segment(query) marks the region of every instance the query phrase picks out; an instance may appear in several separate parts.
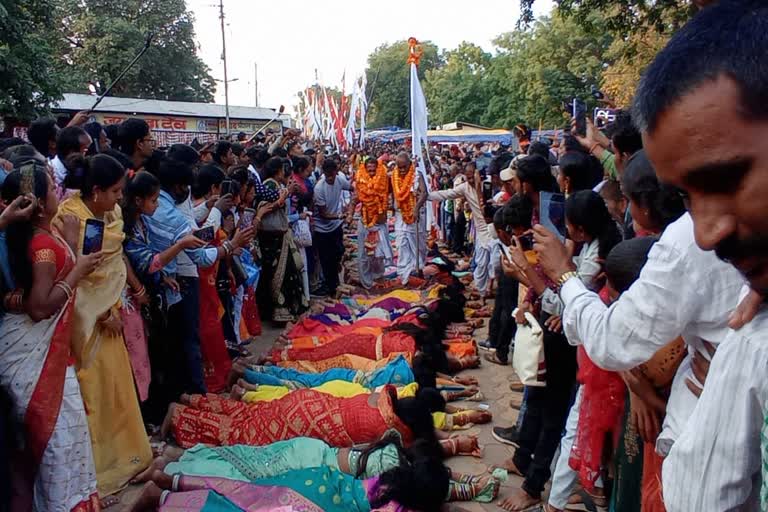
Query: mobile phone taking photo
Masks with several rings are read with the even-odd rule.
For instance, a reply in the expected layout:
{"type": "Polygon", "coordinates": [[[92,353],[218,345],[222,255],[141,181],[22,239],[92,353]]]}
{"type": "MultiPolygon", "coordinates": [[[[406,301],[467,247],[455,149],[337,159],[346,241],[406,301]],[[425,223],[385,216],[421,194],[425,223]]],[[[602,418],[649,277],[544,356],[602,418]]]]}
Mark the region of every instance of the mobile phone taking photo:
{"type": "Polygon", "coordinates": [[[98,219],[87,219],[85,225],[83,244],[83,255],[87,255],[99,252],[102,250],[105,225],[104,222],[98,219]]]}

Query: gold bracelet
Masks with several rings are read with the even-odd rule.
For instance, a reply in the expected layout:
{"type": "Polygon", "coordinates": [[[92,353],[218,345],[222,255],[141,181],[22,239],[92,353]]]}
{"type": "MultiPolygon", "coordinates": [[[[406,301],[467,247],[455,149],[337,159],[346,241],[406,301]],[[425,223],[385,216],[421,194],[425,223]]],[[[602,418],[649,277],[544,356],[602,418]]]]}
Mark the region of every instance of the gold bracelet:
{"type": "Polygon", "coordinates": [[[54,287],[59,288],[64,292],[67,297],[67,300],[70,300],[73,296],[74,293],[72,289],[66,282],[62,281],[59,281],[55,283],[54,287]]]}
{"type": "Polygon", "coordinates": [[[562,274],[558,280],[557,284],[559,288],[563,288],[562,287],[569,279],[574,278],[578,278],[578,272],[574,271],[570,271],[562,274]]]}

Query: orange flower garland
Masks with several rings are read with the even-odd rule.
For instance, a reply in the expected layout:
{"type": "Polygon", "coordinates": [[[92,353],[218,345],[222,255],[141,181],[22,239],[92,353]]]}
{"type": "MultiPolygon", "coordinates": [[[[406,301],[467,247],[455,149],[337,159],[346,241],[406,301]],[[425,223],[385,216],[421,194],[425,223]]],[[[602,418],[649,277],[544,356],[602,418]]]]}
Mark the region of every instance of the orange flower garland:
{"type": "Polygon", "coordinates": [[[392,175],[393,194],[397,202],[397,205],[403,219],[406,224],[413,224],[415,221],[415,211],[416,199],[413,190],[415,175],[415,168],[412,163],[405,176],[400,176],[400,169],[395,169],[392,175]]]}
{"type": "Polygon", "coordinates": [[[357,194],[362,206],[362,220],[364,225],[369,228],[373,226],[382,214],[386,214],[388,203],[388,185],[387,172],[385,166],[379,162],[374,176],[371,177],[364,165],[361,165],[355,177],[357,194]]]}

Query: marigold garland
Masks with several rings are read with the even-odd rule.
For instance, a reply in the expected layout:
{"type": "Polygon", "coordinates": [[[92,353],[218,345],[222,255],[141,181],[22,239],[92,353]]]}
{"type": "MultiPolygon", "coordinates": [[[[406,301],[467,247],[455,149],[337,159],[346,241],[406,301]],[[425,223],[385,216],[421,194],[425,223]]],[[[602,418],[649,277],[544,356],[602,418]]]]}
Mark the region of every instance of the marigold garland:
{"type": "Polygon", "coordinates": [[[395,169],[392,175],[392,180],[393,194],[397,202],[397,206],[401,213],[403,220],[406,224],[413,224],[415,221],[415,210],[416,198],[413,189],[415,174],[415,168],[412,163],[405,176],[401,176],[399,169],[395,169]]]}
{"type": "Polygon", "coordinates": [[[388,185],[387,172],[385,167],[382,163],[378,163],[375,175],[371,177],[364,165],[361,165],[355,177],[356,183],[356,189],[362,208],[362,220],[364,225],[369,228],[374,225],[382,214],[386,215],[388,203],[388,185]]]}

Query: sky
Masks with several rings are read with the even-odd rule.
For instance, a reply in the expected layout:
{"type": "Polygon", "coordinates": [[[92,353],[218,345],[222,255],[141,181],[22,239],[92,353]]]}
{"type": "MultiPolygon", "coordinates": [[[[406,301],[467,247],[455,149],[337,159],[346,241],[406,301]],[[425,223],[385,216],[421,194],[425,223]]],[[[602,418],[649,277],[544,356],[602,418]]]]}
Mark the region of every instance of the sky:
{"type": "MultiPolygon", "coordinates": [[[[268,0],[224,0],[225,24],[230,105],[255,106],[255,63],[258,67],[259,106],[273,108],[285,105],[288,113],[298,101],[296,93],[315,82],[315,69],[322,85],[340,87],[342,76],[346,73],[347,85],[364,71],[368,55],[379,45],[413,37],[434,42],[442,49],[456,48],[461,41],[468,41],[479,45],[489,52],[493,49],[492,41],[497,35],[514,29],[519,13],[519,0],[478,0],[460,3],[447,0],[386,0],[379,2],[364,0],[296,0],[292,1],[268,0]]],[[[187,0],[188,7],[195,15],[195,27],[200,56],[211,69],[215,79],[223,81],[222,44],[218,0],[187,0]]],[[[535,0],[536,15],[546,14],[551,9],[552,0],[535,0]]],[[[216,102],[224,104],[224,83],[218,82],[216,102]]]]}

